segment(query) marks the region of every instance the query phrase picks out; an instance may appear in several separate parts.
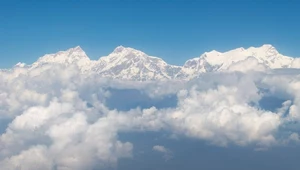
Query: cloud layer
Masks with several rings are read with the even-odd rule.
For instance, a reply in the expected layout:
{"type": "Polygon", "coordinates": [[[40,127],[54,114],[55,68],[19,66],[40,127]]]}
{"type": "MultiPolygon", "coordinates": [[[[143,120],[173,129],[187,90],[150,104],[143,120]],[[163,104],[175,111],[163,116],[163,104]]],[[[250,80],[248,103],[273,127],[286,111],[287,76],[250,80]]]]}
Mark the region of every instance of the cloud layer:
{"type": "MultiPolygon", "coordinates": [[[[171,137],[203,140],[221,147],[230,145],[247,146],[255,148],[268,148],[280,145],[287,145],[299,142],[299,126],[298,122],[300,118],[300,71],[288,69],[275,70],[267,73],[255,72],[208,73],[186,82],[169,81],[157,82],[125,82],[100,78],[93,74],[81,74],[79,69],[75,66],[64,66],[56,64],[35,68],[30,70],[20,67],[0,72],[0,133],[0,165],[3,169],[12,170],[20,168],[27,170],[47,169],[52,170],[100,169],[116,167],[118,160],[132,157],[134,149],[133,141],[121,141],[118,137],[118,133],[137,132],[164,131],[169,133],[171,137]],[[115,90],[136,90],[146,98],[142,101],[149,103],[142,106],[139,102],[136,106],[130,94],[122,100],[132,101],[132,108],[127,109],[113,108],[107,106],[119,106],[112,104],[113,100],[109,100],[115,90]],[[283,101],[274,111],[264,109],[260,102],[265,97],[277,98],[283,101]],[[156,101],[162,101],[171,96],[176,96],[177,104],[166,107],[158,107],[156,101]]],[[[158,145],[152,148],[169,156],[169,150],[162,146],[158,145]]],[[[261,72],[263,68],[256,70],[261,72]]],[[[258,64],[253,61],[253,65],[258,64]]]]}

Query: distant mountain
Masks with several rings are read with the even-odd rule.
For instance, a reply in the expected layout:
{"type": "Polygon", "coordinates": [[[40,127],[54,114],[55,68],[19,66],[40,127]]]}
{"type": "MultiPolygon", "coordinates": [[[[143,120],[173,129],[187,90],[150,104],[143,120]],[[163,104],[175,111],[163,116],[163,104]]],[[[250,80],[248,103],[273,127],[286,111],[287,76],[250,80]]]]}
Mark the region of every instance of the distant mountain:
{"type": "Polygon", "coordinates": [[[172,79],[181,69],[181,67],[168,64],[160,58],[150,56],[140,51],[136,50],[132,48],[126,48],[122,46],[118,46],[112,53],[105,57],[101,57],[93,68],[98,74],[104,77],[108,77],[121,79],[140,80],[146,80],[167,79],[172,79]]]}
{"type": "Polygon", "coordinates": [[[239,48],[222,53],[214,50],[210,52],[206,52],[198,58],[194,58],[186,61],[178,75],[178,77],[190,77],[200,73],[218,71],[239,71],[243,72],[252,70],[255,71],[265,71],[266,69],[285,68],[300,68],[300,64],[299,59],[294,58],[285,56],[279,53],[272,45],[267,44],[260,47],[251,47],[247,49],[239,48]]]}
{"type": "Polygon", "coordinates": [[[260,47],[251,47],[247,49],[239,48],[222,53],[214,50],[203,54],[200,57],[187,60],[183,66],[170,65],[160,58],[156,57],[150,56],[141,51],[131,48],[120,46],[114,49],[112,53],[107,56],[102,57],[98,60],[90,60],[86,54],[79,46],[53,54],[47,54],[41,57],[31,65],[26,65],[23,63],[18,63],[14,68],[25,68],[29,70],[51,64],[60,64],[67,67],[71,65],[77,65],[83,74],[88,73],[95,73],[102,77],[107,77],[117,79],[121,79],[141,81],[152,80],[185,79],[190,79],[202,73],[211,72],[225,72],[238,71],[242,72],[253,71],[265,71],[270,69],[285,68],[300,68],[300,59],[282,55],[271,45],[267,44],[260,47]]]}
{"type": "Polygon", "coordinates": [[[91,68],[98,62],[90,60],[88,56],[86,54],[81,48],[80,46],[76,46],[78,47],[67,49],[69,50],[64,51],[60,51],[54,54],[47,54],[41,57],[35,62],[30,66],[30,68],[34,68],[43,66],[44,65],[56,63],[58,64],[62,64],[66,66],[68,66],[72,64],[76,64],[81,70],[82,72],[91,71],[91,68]]]}

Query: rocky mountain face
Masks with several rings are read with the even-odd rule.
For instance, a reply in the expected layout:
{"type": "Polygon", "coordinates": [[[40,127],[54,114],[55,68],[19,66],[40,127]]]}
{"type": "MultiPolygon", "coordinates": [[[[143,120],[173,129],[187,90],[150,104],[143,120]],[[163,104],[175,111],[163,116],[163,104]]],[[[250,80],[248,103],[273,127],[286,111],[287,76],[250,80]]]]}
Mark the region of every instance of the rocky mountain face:
{"type": "Polygon", "coordinates": [[[170,65],[160,58],[147,55],[143,52],[135,49],[121,46],[115,48],[113,52],[107,56],[99,58],[99,60],[90,60],[86,54],[79,46],[53,54],[47,54],[41,57],[31,65],[26,65],[22,63],[18,63],[15,68],[23,67],[29,70],[51,64],[60,64],[67,67],[71,65],[77,65],[83,74],[92,72],[97,74],[101,77],[106,77],[116,79],[134,80],[138,81],[155,80],[161,80],[176,79],[183,80],[190,79],[202,73],[213,72],[225,72],[238,71],[242,72],[253,71],[264,71],[279,68],[300,68],[300,58],[294,58],[282,55],[271,45],[267,44],[260,47],[251,47],[247,49],[239,48],[222,53],[214,50],[200,55],[200,57],[187,60],[183,66],[170,65]]]}

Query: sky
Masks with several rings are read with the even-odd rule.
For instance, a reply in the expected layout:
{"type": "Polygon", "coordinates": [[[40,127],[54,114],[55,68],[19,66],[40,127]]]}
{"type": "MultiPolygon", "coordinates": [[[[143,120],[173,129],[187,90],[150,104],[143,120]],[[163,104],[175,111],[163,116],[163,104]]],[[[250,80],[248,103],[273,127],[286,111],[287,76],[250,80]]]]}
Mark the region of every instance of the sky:
{"type": "MultiPolygon", "coordinates": [[[[58,62],[42,62],[34,67],[24,67],[20,65],[9,70],[0,70],[0,168],[7,170],[27,169],[34,170],[154,170],[180,170],[184,169],[227,170],[298,170],[300,166],[298,159],[300,144],[300,68],[267,69],[254,58],[247,58],[229,65],[228,70],[200,72],[201,67],[197,67],[195,73],[187,71],[180,79],[156,79],[152,81],[126,81],[126,76],[147,75],[148,79],[155,78],[161,70],[135,72],[137,69],[117,66],[98,74],[94,69],[84,73],[83,68],[94,68],[92,63],[81,60],[81,52],[72,51],[65,57],[79,55],[80,59],[62,64],[58,62]],[[187,81],[183,76],[192,76],[187,81]],[[120,78],[104,76],[113,75],[120,78]]],[[[53,53],[80,45],[93,60],[112,52],[115,47],[121,45],[138,49],[152,55],[161,57],[169,63],[181,65],[189,58],[200,56],[203,52],[213,50],[224,51],[240,47],[260,46],[264,44],[273,44],[282,54],[299,57],[300,2],[275,0],[271,1],[255,0],[250,1],[200,0],[195,1],[147,0],[63,0],[59,1],[15,0],[7,0],[0,3],[0,68],[8,68],[20,61],[30,64],[46,53],[53,53]]],[[[208,70],[214,67],[218,69],[224,67],[204,62],[204,67],[208,70]]],[[[297,66],[300,62],[299,58],[290,63],[297,66]]]]}
{"type": "Polygon", "coordinates": [[[65,0],[39,1],[31,0],[25,1],[19,0],[1,1],[0,10],[0,20],[1,24],[0,31],[0,51],[1,57],[0,67],[10,67],[19,62],[32,63],[39,57],[47,53],[53,53],[80,45],[86,52],[91,59],[97,59],[101,56],[107,55],[118,45],[136,48],[154,56],[158,56],[172,64],[182,65],[187,59],[200,56],[203,52],[213,50],[224,51],[240,47],[260,46],[264,44],[272,44],[283,54],[296,57],[300,55],[300,50],[298,46],[300,42],[300,14],[300,2],[295,0],[284,1],[280,0],[273,1],[261,0],[186,0],[175,0],[171,1],[163,0],[75,0],[69,1],[65,0]]]}

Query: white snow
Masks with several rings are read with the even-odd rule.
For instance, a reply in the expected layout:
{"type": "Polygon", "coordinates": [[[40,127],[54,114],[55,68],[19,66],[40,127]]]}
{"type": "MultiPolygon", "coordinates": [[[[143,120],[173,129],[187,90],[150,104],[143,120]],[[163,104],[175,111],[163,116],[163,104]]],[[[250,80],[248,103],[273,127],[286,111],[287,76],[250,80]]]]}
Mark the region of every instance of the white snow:
{"type": "Polygon", "coordinates": [[[241,48],[234,49],[223,53],[214,50],[203,54],[198,58],[194,58],[187,61],[183,67],[183,68],[179,74],[184,75],[187,77],[191,77],[191,74],[215,71],[249,71],[250,69],[254,71],[261,70],[269,69],[286,68],[300,68],[300,61],[296,58],[285,56],[279,53],[276,48],[269,44],[265,44],[260,47],[250,47],[247,49],[241,47],[241,48]],[[253,59],[249,59],[249,57],[253,57],[253,59]]]}
{"type": "Polygon", "coordinates": [[[287,68],[300,68],[300,59],[286,56],[279,53],[276,48],[269,44],[266,44],[259,47],[239,48],[228,51],[223,53],[215,50],[208,52],[206,52],[199,57],[187,60],[183,66],[170,65],[160,58],[152,56],[150,56],[143,52],[132,48],[121,46],[116,47],[110,55],[102,57],[97,60],[90,60],[89,58],[80,46],[75,47],[64,51],[60,51],[54,54],[47,54],[41,57],[31,65],[27,65],[24,63],[17,63],[13,69],[31,69],[51,64],[60,64],[66,66],[74,65],[80,68],[82,73],[95,73],[100,75],[98,76],[121,79],[136,80],[140,81],[145,80],[186,79],[190,79],[201,73],[219,71],[264,71],[268,69],[287,68]]]}

